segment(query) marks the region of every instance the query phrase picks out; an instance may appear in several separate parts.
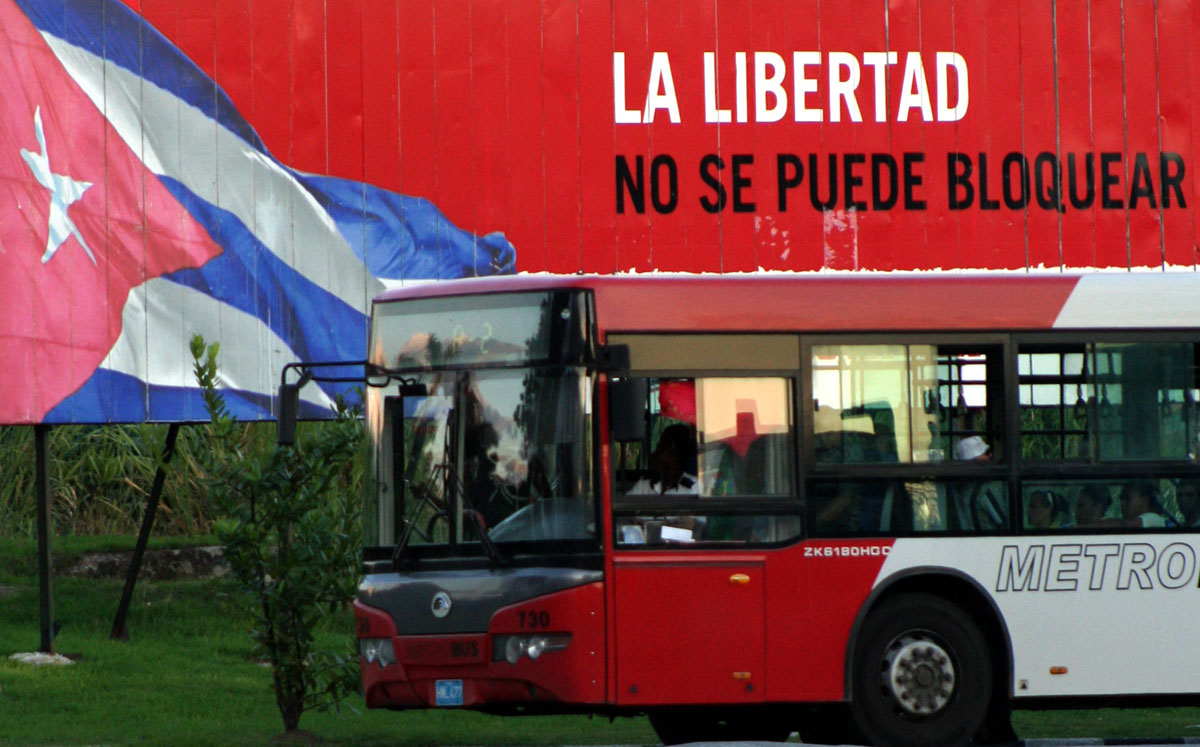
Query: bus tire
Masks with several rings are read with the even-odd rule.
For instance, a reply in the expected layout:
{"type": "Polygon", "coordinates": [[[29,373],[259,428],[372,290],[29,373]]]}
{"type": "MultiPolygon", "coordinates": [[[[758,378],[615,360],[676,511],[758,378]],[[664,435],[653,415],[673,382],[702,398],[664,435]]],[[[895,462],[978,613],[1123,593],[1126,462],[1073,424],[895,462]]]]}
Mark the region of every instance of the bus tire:
{"type": "Polygon", "coordinates": [[[980,629],[962,609],[938,596],[914,592],[886,600],[868,615],[857,641],[851,673],[851,708],[855,721],[873,744],[881,746],[967,745],[982,725],[991,699],[993,683],[991,658],[980,629]]]}

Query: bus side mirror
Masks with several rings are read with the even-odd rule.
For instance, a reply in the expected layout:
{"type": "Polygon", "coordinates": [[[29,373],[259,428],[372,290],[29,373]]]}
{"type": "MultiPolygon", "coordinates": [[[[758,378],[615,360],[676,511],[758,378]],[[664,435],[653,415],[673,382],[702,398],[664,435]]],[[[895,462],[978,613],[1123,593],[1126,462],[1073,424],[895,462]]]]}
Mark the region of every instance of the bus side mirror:
{"type": "Polygon", "coordinates": [[[596,368],[600,371],[613,375],[627,376],[631,365],[630,346],[622,344],[600,345],[597,352],[596,368]]]}
{"type": "Polygon", "coordinates": [[[643,378],[625,378],[609,381],[608,388],[611,420],[610,424],[613,441],[620,442],[644,441],[647,435],[645,411],[648,395],[648,380],[643,378]]]}
{"type": "Polygon", "coordinates": [[[295,432],[298,413],[300,384],[285,384],[280,385],[278,392],[279,411],[277,418],[277,444],[283,446],[293,445],[295,441],[295,432]]]}

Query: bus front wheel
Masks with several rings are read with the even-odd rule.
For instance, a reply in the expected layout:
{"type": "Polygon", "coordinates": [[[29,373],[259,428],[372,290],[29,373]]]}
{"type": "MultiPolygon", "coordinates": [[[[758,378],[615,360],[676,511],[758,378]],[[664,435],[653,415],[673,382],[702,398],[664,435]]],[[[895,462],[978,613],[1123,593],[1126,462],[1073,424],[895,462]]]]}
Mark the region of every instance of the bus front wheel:
{"type": "Polygon", "coordinates": [[[851,706],[855,721],[875,745],[967,745],[984,720],[992,692],[992,666],[986,643],[977,625],[957,606],[935,595],[913,593],[886,600],[866,618],[856,646],[852,670],[851,706]]]}

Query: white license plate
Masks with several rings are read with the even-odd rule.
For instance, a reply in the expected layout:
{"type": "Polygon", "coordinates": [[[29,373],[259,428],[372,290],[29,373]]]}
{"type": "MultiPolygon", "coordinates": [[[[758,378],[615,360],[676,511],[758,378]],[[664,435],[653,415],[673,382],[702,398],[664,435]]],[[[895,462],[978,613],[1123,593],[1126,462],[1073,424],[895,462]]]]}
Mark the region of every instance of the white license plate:
{"type": "Polygon", "coordinates": [[[461,679],[455,679],[453,680],[436,680],[435,687],[436,706],[463,706],[463,683],[461,679]]]}

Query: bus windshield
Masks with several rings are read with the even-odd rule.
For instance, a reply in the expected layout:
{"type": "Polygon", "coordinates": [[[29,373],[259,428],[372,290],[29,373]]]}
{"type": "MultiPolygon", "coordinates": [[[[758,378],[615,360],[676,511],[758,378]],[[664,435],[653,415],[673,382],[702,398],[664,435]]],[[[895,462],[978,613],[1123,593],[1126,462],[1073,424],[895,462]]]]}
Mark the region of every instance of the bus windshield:
{"type": "Polygon", "coordinates": [[[590,464],[590,424],[588,378],[581,368],[544,367],[534,368],[437,372],[420,376],[421,394],[402,397],[384,397],[382,432],[376,446],[376,491],[367,524],[368,545],[390,546],[401,542],[416,552],[478,554],[493,544],[533,543],[522,551],[558,548],[562,541],[591,541],[597,537],[590,464]]]}

